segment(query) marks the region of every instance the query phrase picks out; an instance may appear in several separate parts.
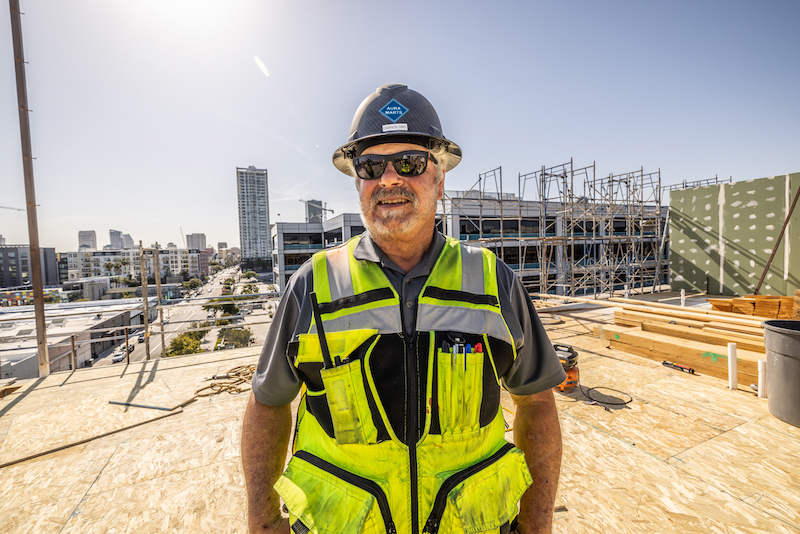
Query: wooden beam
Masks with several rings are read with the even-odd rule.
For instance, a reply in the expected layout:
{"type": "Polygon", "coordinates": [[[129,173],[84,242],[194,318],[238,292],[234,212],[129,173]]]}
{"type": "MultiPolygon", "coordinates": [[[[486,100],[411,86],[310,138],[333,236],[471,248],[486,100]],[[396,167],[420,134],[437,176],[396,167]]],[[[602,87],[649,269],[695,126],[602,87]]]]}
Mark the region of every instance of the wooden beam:
{"type": "Polygon", "coordinates": [[[615,310],[614,315],[616,324],[618,319],[630,323],[634,323],[639,327],[643,322],[660,323],[674,323],[678,325],[690,327],[701,328],[707,323],[695,320],[679,318],[656,314],[626,310],[615,310]]]}
{"type": "Polygon", "coordinates": [[[658,333],[678,338],[707,343],[718,346],[720,351],[727,347],[727,343],[732,342],[737,343],[737,348],[761,353],[766,353],[762,339],[760,343],[727,333],[723,333],[709,332],[705,329],[699,328],[692,328],[675,325],[648,323],[646,322],[642,324],[642,331],[658,333]]]}
{"type": "MultiPolygon", "coordinates": [[[[667,309],[678,311],[690,311],[693,313],[702,313],[706,315],[710,315],[724,317],[735,317],[739,314],[714,310],[684,307],[675,305],[665,304],[657,302],[649,302],[632,299],[616,298],[612,297],[607,300],[614,302],[619,302],[627,304],[637,304],[641,306],[648,306],[656,308],[667,309]]],[[[757,319],[769,319],[769,317],[754,317],[757,319]]],[[[751,317],[754,313],[749,313],[751,317]]]]}
{"type": "MultiPolygon", "coordinates": [[[[674,338],[670,336],[651,332],[644,332],[607,325],[603,325],[606,339],[610,342],[612,348],[658,361],[667,360],[694,368],[700,373],[704,373],[724,380],[728,377],[727,350],[715,345],[694,341],[674,338]]],[[[738,383],[747,386],[758,381],[758,360],[763,354],[745,350],[737,350],[738,383]]],[[[596,326],[594,335],[598,335],[596,326]]]]}
{"type": "Polygon", "coordinates": [[[754,327],[714,321],[709,321],[702,326],[705,328],[712,328],[736,332],[763,337],[764,332],[761,326],[754,327]]]}

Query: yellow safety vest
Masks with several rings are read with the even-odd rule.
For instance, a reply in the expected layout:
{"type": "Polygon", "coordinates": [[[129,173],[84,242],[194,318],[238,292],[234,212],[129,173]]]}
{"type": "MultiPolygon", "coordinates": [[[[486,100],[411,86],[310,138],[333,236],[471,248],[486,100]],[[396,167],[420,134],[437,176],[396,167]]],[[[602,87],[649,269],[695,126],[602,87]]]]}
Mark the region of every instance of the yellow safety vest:
{"type": "Polygon", "coordinates": [[[290,346],[289,354],[305,386],[298,414],[293,457],[275,487],[288,508],[294,533],[343,534],[369,533],[434,534],[501,532],[516,515],[519,498],[532,482],[523,453],[505,440],[505,424],[500,405],[500,378],[517,356],[514,341],[501,313],[498,295],[495,255],[488,249],[468,247],[449,237],[418,298],[416,332],[410,340],[403,334],[401,300],[378,264],[353,258],[358,236],[339,247],[313,255],[314,287],[332,365],[327,369],[315,323],[290,346]],[[471,346],[471,353],[452,349],[460,341],[471,346]]]}

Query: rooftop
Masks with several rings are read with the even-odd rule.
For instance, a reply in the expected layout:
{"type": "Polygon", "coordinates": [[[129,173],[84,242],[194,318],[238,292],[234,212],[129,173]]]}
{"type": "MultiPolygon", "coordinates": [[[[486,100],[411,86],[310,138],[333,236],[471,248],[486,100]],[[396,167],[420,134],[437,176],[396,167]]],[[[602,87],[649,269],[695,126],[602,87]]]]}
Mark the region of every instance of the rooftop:
{"type": "MultiPolygon", "coordinates": [[[[111,400],[170,408],[183,403],[208,383],[204,379],[257,361],[260,350],[256,347],[60,373],[28,383],[0,401],[0,464],[96,436],[102,437],[0,469],[0,514],[3,533],[207,532],[246,533],[245,494],[239,451],[241,420],[249,392],[213,395],[172,411],[112,405],[111,400]],[[142,424],[117,433],[103,434],[138,423],[142,424]]],[[[800,470],[795,462],[800,455],[800,430],[774,418],[768,411],[767,401],[744,389],[730,391],[725,380],[676,372],[655,362],[602,346],[592,335],[593,324],[614,321],[609,308],[560,311],[563,323],[546,326],[553,342],[571,344],[578,350],[581,382],[593,395],[609,402],[632,400],[627,404],[586,404],[580,394],[556,394],[564,441],[564,453],[553,532],[558,533],[733,533],[799,533],[800,525],[800,470]]],[[[507,395],[503,405],[514,410],[507,395]]]]}

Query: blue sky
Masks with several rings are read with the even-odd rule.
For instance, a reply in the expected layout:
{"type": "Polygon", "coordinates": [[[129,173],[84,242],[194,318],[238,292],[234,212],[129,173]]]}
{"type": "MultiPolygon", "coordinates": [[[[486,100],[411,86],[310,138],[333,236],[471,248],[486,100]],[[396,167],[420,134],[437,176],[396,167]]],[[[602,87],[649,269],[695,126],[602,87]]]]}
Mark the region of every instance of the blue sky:
{"type": "MultiPolygon", "coordinates": [[[[334,170],[331,153],[346,140],[352,116],[360,101],[381,84],[404,83],[428,97],[439,113],[445,135],[463,147],[464,159],[446,178],[447,189],[470,189],[480,173],[502,165],[505,191],[517,191],[517,175],[573,160],[576,168],[596,163],[597,176],[660,168],[663,184],[731,176],[737,181],[800,171],[800,60],[800,3],[792,1],[546,2],[294,1],[52,0],[21,0],[32,132],[41,245],[63,251],[76,249],[78,230],[97,230],[99,245],[107,244],[110,227],[131,234],[136,241],[182,244],[181,233],[205,233],[209,243],[239,243],[234,168],[251,165],[269,169],[272,221],[302,221],[302,199],[322,199],[337,213],[358,211],[352,180],[334,170]]],[[[0,206],[25,207],[9,16],[0,16],[0,206]]],[[[0,233],[11,243],[28,242],[25,213],[0,208],[0,233]]]]}

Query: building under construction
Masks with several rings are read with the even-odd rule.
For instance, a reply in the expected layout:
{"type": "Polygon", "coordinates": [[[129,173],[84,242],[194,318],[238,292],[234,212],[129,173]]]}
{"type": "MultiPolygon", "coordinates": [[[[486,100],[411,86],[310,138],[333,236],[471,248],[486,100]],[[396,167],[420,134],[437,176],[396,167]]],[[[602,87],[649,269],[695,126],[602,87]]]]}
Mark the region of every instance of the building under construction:
{"type": "Polygon", "coordinates": [[[597,178],[595,164],[577,169],[571,162],[518,175],[515,191],[503,191],[502,167],[481,174],[469,191],[446,191],[437,217],[443,232],[468,243],[490,248],[518,274],[529,292],[565,295],[610,294],[628,289],[656,289],[669,281],[669,264],[665,232],[668,208],[661,205],[661,171],[646,173],[643,169],[597,178]]]}

